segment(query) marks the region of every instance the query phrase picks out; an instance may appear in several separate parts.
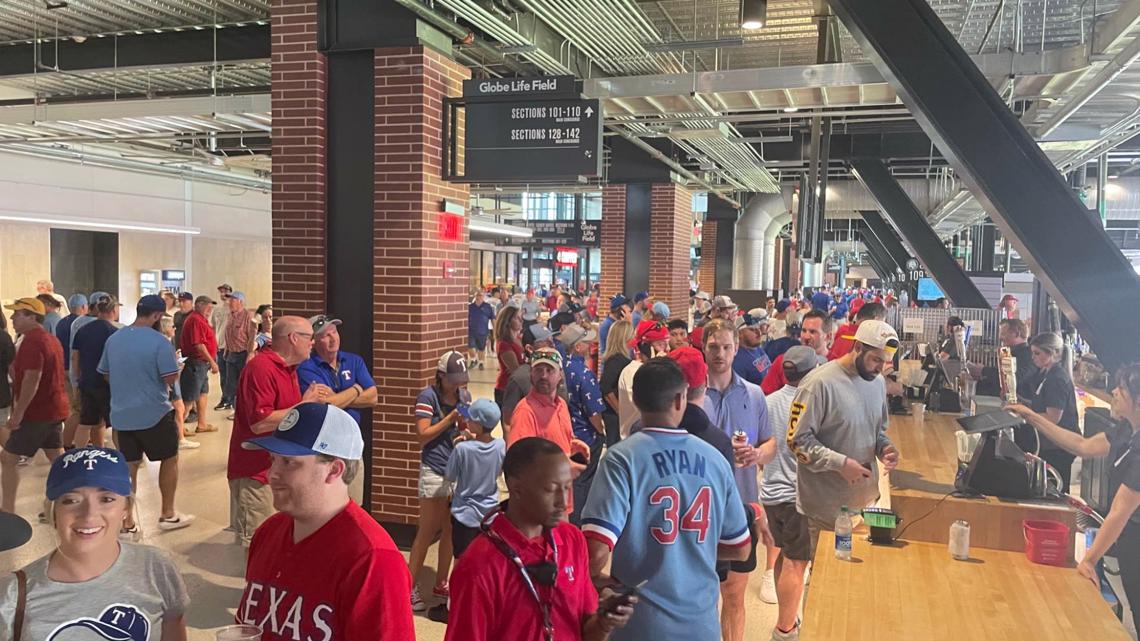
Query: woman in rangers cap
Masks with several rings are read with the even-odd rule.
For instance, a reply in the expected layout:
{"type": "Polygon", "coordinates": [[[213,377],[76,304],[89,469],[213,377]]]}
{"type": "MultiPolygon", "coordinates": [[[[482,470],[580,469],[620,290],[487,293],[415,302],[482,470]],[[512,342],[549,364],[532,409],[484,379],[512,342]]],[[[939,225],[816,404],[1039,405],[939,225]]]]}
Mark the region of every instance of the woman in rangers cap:
{"type": "Polygon", "coordinates": [[[0,578],[0,638],[58,641],[74,638],[79,628],[106,639],[182,641],[188,638],[184,616],[190,603],[186,588],[174,563],[166,553],[154,547],[121,541],[118,535],[132,506],[130,476],[125,458],[118,450],[88,447],[68,451],[54,460],[48,476],[45,495],[51,505],[47,512],[59,543],[54,551],[13,574],[0,578]]]}

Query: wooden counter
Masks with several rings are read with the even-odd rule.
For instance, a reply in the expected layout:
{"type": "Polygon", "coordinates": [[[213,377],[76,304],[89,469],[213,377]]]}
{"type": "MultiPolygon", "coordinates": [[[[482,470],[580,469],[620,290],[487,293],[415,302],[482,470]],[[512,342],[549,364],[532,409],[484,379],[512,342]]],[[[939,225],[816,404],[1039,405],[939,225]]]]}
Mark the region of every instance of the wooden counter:
{"type": "MultiPolygon", "coordinates": [[[[957,451],[954,433],[959,429],[955,415],[927,412],[922,422],[911,416],[891,416],[888,434],[900,452],[899,466],[890,475],[890,506],[902,517],[901,528],[910,524],[904,537],[912,541],[925,541],[945,544],[948,540],[950,524],[960,519],[971,523],[971,546],[1019,552],[1025,548],[1021,522],[1026,519],[1042,519],[1063,522],[1075,533],[1075,514],[1066,506],[1052,502],[1002,499],[992,497],[974,498],[950,497],[939,503],[953,489],[957,469],[957,451]]],[[[1070,537],[1070,559],[1073,542],[1070,537]]]]}
{"type": "Polygon", "coordinates": [[[872,545],[856,534],[851,563],[835,559],[833,533],[822,531],[806,602],[800,637],[801,641],[835,641],[839,640],[982,641],[1070,641],[1080,639],[1103,641],[1132,641],[1092,583],[1080,577],[1074,569],[1032,564],[1023,553],[971,548],[971,560],[954,562],[944,544],[911,542],[888,547],[872,545]]]}

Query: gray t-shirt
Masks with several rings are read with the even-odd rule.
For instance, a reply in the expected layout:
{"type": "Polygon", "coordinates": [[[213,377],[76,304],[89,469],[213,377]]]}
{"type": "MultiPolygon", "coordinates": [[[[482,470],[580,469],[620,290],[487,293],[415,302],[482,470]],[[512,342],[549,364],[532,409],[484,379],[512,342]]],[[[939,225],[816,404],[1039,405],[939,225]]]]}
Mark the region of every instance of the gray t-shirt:
{"type": "MultiPolygon", "coordinates": [[[[183,581],[174,563],[165,552],[153,547],[122,542],[120,556],[105,574],[83,583],[61,583],[46,577],[50,554],[25,567],[28,580],[27,602],[22,638],[31,641],[68,641],[92,639],[130,639],[134,641],[158,641],[161,637],[162,620],[166,616],[178,617],[184,615],[189,606],[189,598],[183,581]]],[[[14,573],[0,577],[0,641],[11,640],[17,598],[17,581],[14,573]]]]}
{"type": "Polygon", "coordinates": [[[786,442],[790,409],[798,387],[787,385],[765,397],[772,434],[775,440],[777,452],[773,461],[763,467],[763,474],[759,497],[762,505],[775,505],[785,503],[794,503],[796,499],[797,462],[786,442]]]}
{"type": "Polygon", "coordinates": [[[787,443],[797,460],[797,507],[799,512],[826,524],[833,523],[842,505],[858,511],[879,499],[877,457],[890,442],[886,435],[889,414],[884,381],[880,375],[870,382],[845,370],[837,360],[814,369],[801,383],[790,408],[787,443]],[[839,473],[848,457],[870,469],[870,476],[855,484],[848,483],[839,473]]]}
{"type": "Polygon", "coordinates": [[[521,304],[522,317],[524,321],[532,321],[537,320],[541,309],[541,304],[538,299],[532,300],[528,300],[524,299],[521,304]]]}

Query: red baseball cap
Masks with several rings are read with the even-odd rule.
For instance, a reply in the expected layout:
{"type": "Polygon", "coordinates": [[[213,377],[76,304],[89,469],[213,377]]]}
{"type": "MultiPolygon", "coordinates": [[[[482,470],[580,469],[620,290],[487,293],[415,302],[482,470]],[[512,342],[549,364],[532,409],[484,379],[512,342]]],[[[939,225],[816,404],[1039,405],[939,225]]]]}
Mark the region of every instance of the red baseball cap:
{"type": "Polygon", "coordinates": [[[637,326],[634,337],[629,341],[627,345],[632,348],[644,342],[651,342],[667,340],[669,336],[668,329],[666,325],[657,321],[643,318],[637,326]]]}
{"type": "Polygon", "coordinates": [[[703,355],[699,350],[689,346],[681,346],[668,353],[669,358],[675,360],[683,373],[690,389],[707,384],[708,368],[703,355]]]}

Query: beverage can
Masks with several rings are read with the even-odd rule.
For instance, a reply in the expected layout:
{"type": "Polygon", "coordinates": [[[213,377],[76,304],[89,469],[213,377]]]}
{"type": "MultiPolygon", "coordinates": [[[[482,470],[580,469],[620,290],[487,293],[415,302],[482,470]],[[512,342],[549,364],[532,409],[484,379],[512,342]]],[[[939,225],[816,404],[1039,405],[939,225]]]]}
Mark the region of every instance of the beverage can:
{"type": "Polygon", "coordinates": [[[734,442],[739,443],[743,443],[747,442],[747,433],[741,430],[735,430],[733,433],[733,438],[734,442]]]}
{"type": "Polygon", "coordinates": [[[970,535],[970,528],[969,523],[963,520],[957,520],[950,526],[949,545],[950,555],[957,560],[969,560],[970,535]]]}

